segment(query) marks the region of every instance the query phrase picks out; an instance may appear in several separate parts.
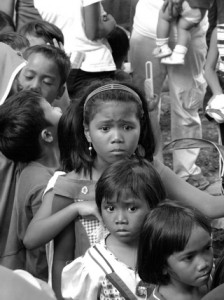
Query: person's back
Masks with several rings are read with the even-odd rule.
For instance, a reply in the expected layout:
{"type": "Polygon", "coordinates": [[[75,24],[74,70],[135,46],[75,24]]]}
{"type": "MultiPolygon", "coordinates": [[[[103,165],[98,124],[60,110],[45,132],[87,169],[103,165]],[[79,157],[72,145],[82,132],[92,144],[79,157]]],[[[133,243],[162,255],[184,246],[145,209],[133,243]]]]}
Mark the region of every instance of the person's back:
{"type": "Polygon", "coordinates": [[[48,275],[48,271],[45,250],[44,246],[32,251],[27,251],[24,246],[23,239],[27,228],[31,220],[40,206],[43,192],[49,180],[58,166],[58,152],[56,128],[62,112],[56,108],[52,108],[46,100],[36,93],[31,91],[23,91],[9,98],[2,106],[0,112],[1,133],[0,144],[0,149],[11,161],[25,163],[26,165],[20,175],[17,184],[17,190],[12,210],[8,236],[10,236],[5,245],[4,254],[0,257],[1,264],[12,269],[20,268],[28,271],[34,276],[47,281],[48,275]]]}
{"type": "MultiPolygon", "coordinates": [[[[15,163],[5,157],[0,150],[0,183],[1,181],[0,190],[0,253],[1,258],[4,253],[6,244],[8,240],[8,235],[12,211],[15,195],[16,186],[18,178],[20,173],[23,168],[23,164],[19,163],[15,163]]],[[[0,42],[0,53],[1,51],[0,60],[1,78],[0,91],[0,105],[3,104],[8,96],[16,91],[15,86],[16,79],[21,69],[26,65],[26,61],[13,50],[10,46],[0,42]]],[[[1,111],[1,105],[0,108],[1,111]]]]}
{"type": "Polygon", "coordinates": [[[1,300],[31,300],[29,299],[36,300],[40,299],[45,300],[52,300],[56,299],[50,288],[47,287],[47,290],[39,285],[38,281],[29,274],[24,272],[23,275],[19,272],[14,272],[11,270],[0,265],[0,280],[1,284],[0,288],[1,300]]]}

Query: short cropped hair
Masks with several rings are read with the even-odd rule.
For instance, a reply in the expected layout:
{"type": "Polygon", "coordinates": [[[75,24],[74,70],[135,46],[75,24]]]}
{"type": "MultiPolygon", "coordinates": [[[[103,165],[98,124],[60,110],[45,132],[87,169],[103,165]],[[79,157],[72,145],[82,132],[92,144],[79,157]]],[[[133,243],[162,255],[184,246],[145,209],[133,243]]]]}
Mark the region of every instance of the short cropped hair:
{"type": "Polygon", "coordinates": [[[164,269],[167,265],[167,258],[174,253],[183,251],[190,237],[193,227],[196,226],[202,227],[205,231],[211,234],[211,228],[210,221],[200,212],[194,208],[191,208],[186,206],[182,206],[173,201],[166,201],[160,204],[148,214],[143,225],[139,240],[137,264],[137,271],[141,279],[145,282],[158,285],[163,284],[168,284],[170,279],[169,274],[164,274],[164,269]]]}
{"type": "Polygon", "coordinates": [[[0,42],[4,43],[8,45],[15,50],[23,50],[28,47],[30,46],[29,40],[24,36],[23,36],[16,32],[12,32],[8,33],[4,33],[0,34],[0,42]]]}
{"type": "Polygon", "coordinates": [[[159,203],[165,199],[166,195],[165,189],[159,175],[151,163],[145,159],[134,157],[132,158],[124,158],[112,164],[103,172],[96,185],[96,192],[95,197],[97,206],[100,213],[101,213],[101,205],[103,201],[111,201],[115,196],[118,202],[123,196],[124,192],[136,198],[147,202],[149,208],[152,209],[156,207],[159,203]]]}
{"type": "Polygon", "coordinates": [[[15,26],[13,20],[9,15],[2,11],[0,11],[0,32],[4,30],[4,28],[8,26],[12,27],[13,31],[15,31],[15,26]]]}
{"type": "Polygon", "coordinates": [[[41,154],[41,149],[39,140],[40,134],[43,129],[51,125],[45,118],[43,110],[40,105],[43,97],[34,91],[22,91],[8,98],[0,107],[0,150],[7,158],[17,162],[28,162],[37,160],[41,154]]]}
{"type": "Polygon", "coordinates": [[[61,49],[50,45],[44,45],[46,44],[42,45],[36,45],[28,48],[24,51],[23,55],[26,60],[28,60],[29,56],[33,54],[41,54],[47,58],[55,62],[59,70],[59,73],[61,77],[61,85],[63,85],[66,81],[68,77],[70,70],[71,65],[70,64],[70,60],[66,53],[61,49]]]}
{"type": "Polygon", "coordinates": [[[34,21],[28,22],[27,24],[23,25],[19,31],[20,34],[24,36],[29,35],[34,36],[38,38],[42,38],[45,42],[50,44],[54,46],[53,39],[55,39],[63,44],[64,44],[64,37],[62,32],[57,26],[52,23],[46,21],[40,20],[36,20],[34,21]]]}

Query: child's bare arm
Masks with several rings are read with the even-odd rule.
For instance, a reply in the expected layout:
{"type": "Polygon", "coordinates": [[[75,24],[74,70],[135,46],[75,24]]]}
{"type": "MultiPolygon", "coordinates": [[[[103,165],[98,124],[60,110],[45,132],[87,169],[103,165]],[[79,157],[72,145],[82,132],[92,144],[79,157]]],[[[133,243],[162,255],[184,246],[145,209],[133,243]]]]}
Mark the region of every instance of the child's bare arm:
{"type": "Polygon", "coordinates": [[[52,206],[54,195],[55,194],[51,191],[44,196],[44,200],[41,205],[39,209],[29,225],[26,232],[23,242],[27,249],[33,249],[41,246],[45,244],[55,237],[59,232],[73,220],[78,216],[78,211],[76,206],[72,203],[67,201],[64,205],[63,209],[52,215],[52,206]]]}
{"type": "Polygon", "coordinates": [[[42,246],[47,243],[51,240],[58,234],[71,222],[79,215],[86,216],[94,215],[97,219],[101,220],[99,213],[96,206],[95,201],[87,201],[72,203],[66,199],[60,202],[57,207],[57,211],[52,212],[52,207],[54,196],[53,190],[45,194],[44,199],[40,207],[27,229],[23,242],[26,248],[31,249],[42,246]]]}
{"type": "Polygon", "coordinates": [[[61,293],[61,274],[63,269],[68,262],[74,259],[75,239],[74,223],[73,222],[63,230],[54,240],[54,256],[52,270],[52,286],[58,300],[63,300],[61,293]]]}
{"type": "Polygon", "coordinates": [[[100,5],[99,3],[95,3],[88,6],[84,7],[84,15],[85,29],[86,35],[90,40],[94,40],[105,37],[113,30],[116,25],[116,21],[109,13],[104,19],[101,15],[100,5]]]}

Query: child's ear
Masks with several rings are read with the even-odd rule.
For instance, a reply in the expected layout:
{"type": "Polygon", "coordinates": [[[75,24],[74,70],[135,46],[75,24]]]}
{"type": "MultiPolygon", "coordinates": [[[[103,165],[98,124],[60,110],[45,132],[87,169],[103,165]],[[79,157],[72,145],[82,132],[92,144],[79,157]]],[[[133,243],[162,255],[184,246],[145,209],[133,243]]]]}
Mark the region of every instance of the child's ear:
{"type": "Polygon", "coordinates": [[[51,131],[50,131],[46,129],[44,129],[43,131],[42,129],[41,136],[42,140],[44,140],[44,141],[49,143],[53,142],[54,139],[52,134],[51,131]]]}
{"type": "Polygon", "coordinates": [[[65,86],[63,85],[59,88],[58,93],[56,99],[57,99],[61,98],[65,91],[65,86]]]}
{"type": "Polygon", "coordinates": [[[86,125],[84,125],[84,133],[86,138],[88,142],[91,142],[91,138],[89,132],[89,127],[86,125]]]}

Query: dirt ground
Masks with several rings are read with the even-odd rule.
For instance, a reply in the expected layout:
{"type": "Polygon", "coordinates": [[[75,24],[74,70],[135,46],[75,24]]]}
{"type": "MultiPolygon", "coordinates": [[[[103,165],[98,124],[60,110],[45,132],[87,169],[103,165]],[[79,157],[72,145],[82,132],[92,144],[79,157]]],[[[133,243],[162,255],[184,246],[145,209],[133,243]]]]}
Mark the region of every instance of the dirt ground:
{"type": "MultiPolygon", "coordinates": [[[[197,164],[200,166],[205,177],[212,183],[216,182],[219,178],[219,157],[218,153],[216,149],[212,150],[210,149],[205,148],[201,149],[200,154],[197,160],[197,164]]],[[[167,92],[162,95],[161,113],[161,117],[160,122],[164,143],[165,145],[171,141],[170,130],[170,108],[169,93],[167,92]]],[[[218,132],[216,124],[207,120],[207,119],[200,110],[200,115],[202,122],[203,138],[210,140],[214,142],[218,142],[218,132]]],[[[172,153],[164,153],[164,163],[172,169],[172,153]]]]}

